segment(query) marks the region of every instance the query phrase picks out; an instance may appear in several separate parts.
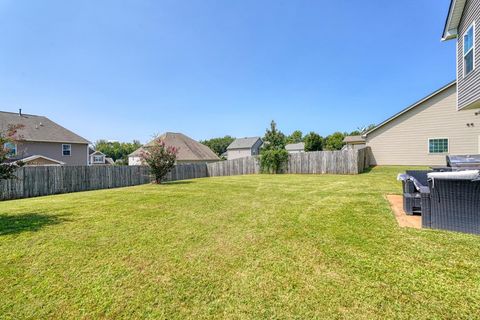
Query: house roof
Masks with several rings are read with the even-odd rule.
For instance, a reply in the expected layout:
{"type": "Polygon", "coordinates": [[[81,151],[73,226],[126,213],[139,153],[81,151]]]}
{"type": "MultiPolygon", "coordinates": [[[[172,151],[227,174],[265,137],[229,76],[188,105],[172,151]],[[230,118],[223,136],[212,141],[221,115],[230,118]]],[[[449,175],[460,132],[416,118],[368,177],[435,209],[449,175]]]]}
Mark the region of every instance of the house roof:
{"type": "Polygon", "coordinates": [[[365,138],[360,135],[355,135],[353,136],[346,136],[343,141],[343,142],[348,143],[363,143],[365,142],[365,138]]]}
{"type": "Polygon", "coordinates": [[[89,141],[78,135],[43,116],[16,113],[0,111],[0,131],[6,131],[9,125],[22,125],[23,127],[18,130],[18,135],[22,141],[52,142],[69,143],[88,144],[89,141]]]}
{"type": "Polygon", "coordinates": [[[227,150],[236,149],[251,149],[259,139],[260,140],[262,139],[259,137],[246,137],[244,138],[238,138],[233,141],[227,148],[227,150]]]}
{"type": "MultiPolygon", "coordinates": [[[[182,161],[205,161],[220,160],[218,156],[208,147],[181,133],[166,132],[158,137],[164,142],[166,146],[171,146],[177,148],[178,152],[177,156],[177,160],[182,161]]],[[[152,140],[144,146],[139,148],[129,155],[132,157],[139,156],[151,146],[153,145],[155,140],[152,140]]]]}
{"type": "Polygon", "coordinates": [[[456,81],[453,81],[439,89],[418,101],[406,108],[389,118],[384,121],[375,127],[364,134],[363,133],[362,137],[366,137],[371,133],[376,130],[388,123],[407,112],[417,107],[423,103],[424,102],[446,90],[455,85],[456,85],[456,81]]]}
{"type": "Polygon", "coordinates": [[[59,165],[65,165],[65,162],[64,162],[54,159],[41,155],[35,155],[16,160],[17,161],[21,161],[25,163],[36,160],[40,158],[41,158],[50,162],[55,163],[59,165]]]}
{"type": "Polygon", "coordinates": [[[302,152],[305,148],[305,143],[302,142],[298,143],[287,144],[284,148],[288,151],[293,151],[302,150],[302,152]]]}
{"type": "Polygon", "coordinates": [[[105,155],[104,153],[100,151],[96,151],[94,150],[93,152],[89,152],[90,157],[91,156],[96,155],[101,155],[105,156],[105,155]]]}
{"type": "Polygon", "coordinates": [[[452,39],[458,37],[458,28],[464,9],[467,0],[451,0],[450,5],[443,32],[442,39],[443,41],[452,39]]]}

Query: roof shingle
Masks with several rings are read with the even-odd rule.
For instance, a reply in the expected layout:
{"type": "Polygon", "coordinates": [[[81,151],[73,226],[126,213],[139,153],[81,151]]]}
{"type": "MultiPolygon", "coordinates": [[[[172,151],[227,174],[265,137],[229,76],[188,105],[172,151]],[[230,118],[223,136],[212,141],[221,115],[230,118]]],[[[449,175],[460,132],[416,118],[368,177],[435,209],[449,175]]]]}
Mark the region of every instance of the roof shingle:
{"type": "Polygon", "coordinates": [[[227,148],[227,150],[236,149],[251,149],[259,139],[260,140],[262,139],[259,137],[246,137],[244,138],[239,138],[234,140],[227,148]]]}
{"type": "MultiPolygon", "coordinates": [[[[171,146],[177,148],[178,151],[177,158],[178,161],[209,161],[220,160],[218,156],[208,147],[200,143],[181,133],[167,132],[158,137],[163,140],[166,146],[171,146]]],[[[141,155],[150,146],[152,146],[155,140],[152,140],[144,146],[139,148],[129,155],[133,157],[141,155]]]]}
{"type": "Polygon", "coordinates": [[[89,144],[89,141],[78,135],[43,116],[24,114],[0,111],[0,131],[3,132],[7,130],[9,125],[20,125],[23,127],[18,130],[18,135],[22,140],[27,141],[52,142],[70,143],[89,144]]]}

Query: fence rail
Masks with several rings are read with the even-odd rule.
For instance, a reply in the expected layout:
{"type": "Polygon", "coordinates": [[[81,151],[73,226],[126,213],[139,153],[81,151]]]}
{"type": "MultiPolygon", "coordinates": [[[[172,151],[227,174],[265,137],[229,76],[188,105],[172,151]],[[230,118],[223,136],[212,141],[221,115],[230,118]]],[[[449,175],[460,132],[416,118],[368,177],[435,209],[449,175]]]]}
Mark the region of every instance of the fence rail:
{"type": "MultiPolygon", "coordinates": [[[[18,179],[0,181],[0,200],[4,200],[74,192],[130,186],[149,183],[151,179],[148,166],[67,166],[63,167],[43,166],[37,167],[25,167],[18,169],[16,174],[18,179]]],[[[297,174],[356,174],[363,172],[369,165],[369,152],[367,147],[359,150],[325,151],[290,154],[287,165],[286,173],[297,174]]],[[[209,163],[177,164],[164,180],[170,181],[208,177],[237,175],[254,174],[260,173],[260,166],[258,157],[248,157],[238,159],[209,163]]]]}

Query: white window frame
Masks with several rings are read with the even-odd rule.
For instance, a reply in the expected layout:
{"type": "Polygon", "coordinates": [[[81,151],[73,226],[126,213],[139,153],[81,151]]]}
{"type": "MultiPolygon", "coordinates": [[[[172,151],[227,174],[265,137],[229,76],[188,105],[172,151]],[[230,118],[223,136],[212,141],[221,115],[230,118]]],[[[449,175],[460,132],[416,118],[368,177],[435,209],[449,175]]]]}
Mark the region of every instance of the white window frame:
{"type": "Polygon", "coordinates": [[[62,144],[62,148],[61,153],[62,151],[62,156],[66,157],[71,156],[72,156],[72,148],[71,144],[62,144]],[[65,152],[64,146],[69,146],[69,154],[67,155],[65,155],[64,150],[65,152]]]}
{"type": "Polygon", "coordinates": [[[3,146],[4,149],[7,149],[7,145],[11,144],[14,145],[14,152],[11,154],[9,153],[8,157],[13,156],[17,156],[17,144],[15,143],[9,142],[5,142],[3,146]]]}
{"type": "Polygon", "coordinates": [[[92,163],[105,163],[105,157],[102,155],[93,155],[92,158],[92,163]],[[95,161],[97,160],[94,158],[98,157],[102,160],[99,161],[95,161]]]}
{"type": "Polygon", "coordinates": [[[450,139],[446,137],[435,137],[431,138],[428,138],[427,141],[427,150],[429,155],[440,155],[449,154],[450,152],[450,139]],[[447,151],[445,152],[430,152],[430,141],[432,140],[447,140],[447,151]]]}
{"type": "Polygon", "coordinates": [[[462,36],[462,44],[463,42],[462,49],[462,54],[463,60],[462,58],[463,68],[463,76],[464,78],[470,74],[475,70],[475,63],[476,59],[475,54],[475,21],[473,21],[471,25],[465,31],[462,36]],[[472,30],[472,37],[473,35],[472,42],[472,47],[465,53],[464,48],[465,50],[465,36],[470,30],[471,28],[472,30]],[[472,70],[468,73],[466,73],[466,68],[465,59],[466,57],[471,51],[473,56],[472,61],[473,67],[472,65],[472,70]]]}

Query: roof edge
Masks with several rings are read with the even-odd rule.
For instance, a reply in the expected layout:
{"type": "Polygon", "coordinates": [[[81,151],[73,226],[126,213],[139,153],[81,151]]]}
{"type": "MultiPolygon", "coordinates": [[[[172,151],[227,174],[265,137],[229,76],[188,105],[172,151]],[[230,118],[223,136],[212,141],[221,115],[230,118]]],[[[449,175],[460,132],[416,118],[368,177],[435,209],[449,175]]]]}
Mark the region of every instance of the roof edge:
{"type": "Polygon", "coordinates": [[[460,9],[460,13],[462,13],[464,9],[466,0],[451,0],[449,8],[442,35],[441,41],[445,41],[453,39],[457,37],[458,35],[458,27],[459,21],[452,22],[452,18],[455,12],[459,11],[460,9]]]}
{"type": "Polygon", "coordinates": [[[395,119],[400,116],[416,107],[440,93],[448,89],[454,85],[456,85],[456,80],[455,80],[437,90],[411,105],[382,122],[378,125],[372,129],[363,134],[362,133],[362,137],[366,138],[369,134],[395,119]]]}

